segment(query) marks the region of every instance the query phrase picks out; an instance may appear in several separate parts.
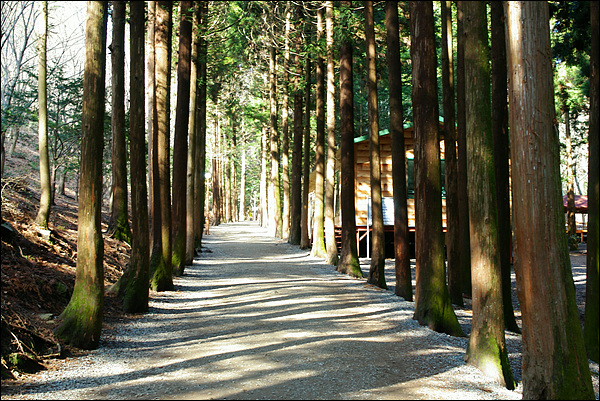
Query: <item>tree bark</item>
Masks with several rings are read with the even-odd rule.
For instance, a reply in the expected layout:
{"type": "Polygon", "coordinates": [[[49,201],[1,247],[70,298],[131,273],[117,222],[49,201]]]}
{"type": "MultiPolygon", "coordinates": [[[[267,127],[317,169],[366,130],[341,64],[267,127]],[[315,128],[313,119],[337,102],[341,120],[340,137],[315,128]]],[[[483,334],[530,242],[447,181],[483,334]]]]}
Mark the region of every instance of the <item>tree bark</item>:
{"type": "Polygon", "coordinates": [[[307,249],[310,247],[308,205],[309,199],[308,195],[309,189],[310,159],[310,99],[311,65],[310,60],[307,56],[306,62],[305,79],[305,103],[304,126],[303,151],[303,159],[302,198],[301,225],[301,236],[300,249],[307,249]]]}
{"type": "Polygon", "coordinates": [[[509,145],[508,130],[507,84],[506,45],[504,27],[504,15],[501,2],[493,1],[491,5],[491,57],[492,79],[492,133],[494,140],[494,158],[498,220],[498,242],[500,257],[502,284],[503,312],[506,329],[516,333],[521,333],[515,318],[512,300],[512,286],[511,271],[512,239],[510,201],[509,145]]]}
{"type": "Polygon", "coordinates": [[[277,238],[282,238],[282,222],[280,194],[279,175],[279,150],[277,126],[277,86],[276,71],[277,67],[276,56],[276,50],[274,46],[270,47],[270,70],[269,79],[270,89],[269,93],[270,113],[270,181],[271,185],[269,188],[269,234],[277,238]]]}
{"type": "MultiPolygon", "coordinates": [[[[302,65],[299,56],[301,36],[297,32],[295,40],[295,49],[294,62],[296,69],[296,73],[293,82],[293,96],[294,100],[293,123],[293,140],[292,163],[290,193],[290,230],[288,239],[288,243],[295,245],[300,245],[301,241],[301,222],[302,200],[301,182],[302,176],[302,162],[303,106],[302,102],[303,96],[300,84],[300,77],[302,74],[302,65]]],[[[299,21],[301,16],[301,6],[297,4],[295,14],[296,20],[299,21]]]]}
{"type": "Polygon", "coordinates": [[[198,47],[200,19],[200,3],[193,3],[193,15],[191,45],[190,70],[190,88],[189,111],[188,140],[186,170],[186,197],[185,252],[185,256],[184,265],[192,265],[195,252],[195,198],[196,194],[195,187],[195,161],[197,157],[198,146],[197,145],[199,131],[196,128],[196,106],[198,86],[198,47]]]}
{"type": "Polygon", "coordinates": [[[289,76],[290,47],[289,44],[291,24],[291,12],[287,3],[286,8],[286,15],[284,47],[284,56],[282,92],[283,92],[282,107],[282,130],[281,153],[281,176],[283,197],[282,214],[282,227],[281,238],[288,239],[290,230],[290,193],[289,170],[289,76]]]}
{"type": "Polygon", "coordinates": [[[379,121],[377,97],[377,79],[373,5],[373,1],[364,1],[365,17],[365,35],[367,59],[367,72],[369,132],[370,176],[371,202],[372,227],[371,236],[371,258],[370,269],[367,282],[387,290],[385,279],[385,246],[381,186],[381,170],[379,136],[379,121]]]}
{"type": "Polygon", "coordinates": [[[415,211],[416,228],[415,236],[416,272],[415,309],[414,318],[434,331],[456,336],[464,336],[453,309],[446,284],[446,278],[442,231],[441,178],[438,121],[436,66],[434,37],[433,2],[410,2],[411,58],[413,69],[412,75],[413,89],[412,97],[414,121],[415,148],[415,211]]]}
{"type": "Polygon", "coordinates": [[[482,2],[465,2],[463,10],[464,14],[466,98],[466,114],[469,216],[471,241],[472,289],[472,308],[473,312],[472,327],[466,352],[465,361],[511,390],[515,388],[515,384],[510,367],[505,343],[500,256],[500,248],[498,242],[498,220],[495,183],[490,84],[490,60],[487,31],[486,4],[482,2]]]}
{"type": "Polygon", "coordinates": [[[325,177],[324,224],[325,236],[326,254],[325,263],[336,266],[338,263],[338,252],[335,235],[334,213],[335,193],[335,166],[336,162],[335,125],[335,85],[333,51],[333,1],[325,1],[324,4],[326,8],[326,37],[327,51],[327,94],[326,98],[327,118],[327,147],[325,177]]]}
{"type": "Polygon", "coordinates": [[[39,160],[40,180],[40,204],[35,221],[37,225],[46,230],[48,229],[48,223],[52,201],[51,196],[51,186],[48,141],[48,117],[47,94],[47,84],[46,80],[47,66],[46,53],[48,30],[48,7],[47,0],[41,3],[42,11],[42,22],[41,34],[38,39],[39,43],[39,65],[38,88],[38,102],[39,106],[38,129],[39,160]]]}
{"type": "Polygon", "coordinates": [[[157,167],[154,148],[155,138],[156,133],[154,128],[155,118],[155,41],[156,1],[148,1],[148,17],[146,43],[147,50],[146,69],[146,111],[147,115],[148,169],[148,200],[150,235],[149,239],[152,249],[151,254],[155,254],[155,249],[157,245],[157,239],[160,226],[159,218],[159,210],[155,208],[157,194],[155,183],[159,182],[155,178],[155,171],[157,167]]]}
{"type": "Polygon", "coordinates": [[[103,241],[101,227],[102,185],[102,154],[103,144],[106,44],[107,16],[107,2],[91,1],[87,3],[86,44],[85,68],[83,86],[82,134],[81,145],[81,161],[78,212],[77,271],[73,292],[68,305],[59,317],[62,321],[55,331],[55,335],[65,342],[75,347],[85,349],[93,349],[98,346],[102,327],[104,306],[103,241]]]}
{"type": "Polygon", "coordinates": [[[458,191],[458,169],[456,153],[455,104],[454,88],[452,38],[452,30],[451,5],[450,1],[441,1],[442,27],[442,80],[443,100],[445,156],[446,202],[446,251],[448,288],[452,303],[460,306],[464,305],[462,294],[462,272],[460,262],[459,212],[458,191]]]}
{"type": "Polygon", "coordinates": [[[523,371],[523,399],[594,399],[594,394],[576,302],[564,223],[559,166],[559,144],[554,125],[555,115],[550,44],[548,3],[543,2],[514,1],[504,3],[507,43],[509,86],[510,140],[511,145],[514,230],[515,234],[515,267],[518,296],[523,318],[523,371]]]}
{"type": "Polygon", "coordinates": [[[600,177],[599,171],[600,135],[598,112],[600,108],[599,96],[600,88],[599,67],[600,61],[598,35],[599,30],[598,21],[599,8],[598,2],[590,2],[591,24],[590,84],[590,115],[589,119],[588,198],[588,226],[587,249],[586,297],[584,331],[584,336],[588,357],[598,363],[599,357],[599,315],[598,311],[599,301],[599,271],[600,249],[599,245],[600,229],[599,219],[600,177]]]}
{"type": "Polygon", "coordinates": [[[110,46],[112,68],[111,72],[112,96],[111,130],[112,134],[112,189],[111,216],[107,232],[111,237],[131,244],[131,231],[128,212],[127,155],[125,132],[125,86],[124,82],[125,74],[125,33],[126,3],[122,1],[114,1],[112,17],[112,42],[110,46]]]}
{"type": "Polygon", "coordinates": [[[124,310],[128,313],[139,313],[148,311],[149,284],[149,248],[148,205],[146,179],[146,169],[145,118],[144,83],[145,79],[144,68],[144,52],[145,17],[144,2],[130,2],[131,50],[130,62],[131,70],[130,91],[131,95],[130,108],[130,162],[132,209],[132,245],[130,263],[118,283],[119,287],[119,295],[122,300],[124,310]]]}
{"type": "Polygon", "coordinates": [[[324,8],[320,7],[317,11],[317,45],[316,76],[316,85],[315,89],[316,105],[315,111],[316,117],[315,173],[314,206],[314,214],[312,234],[312,244],[311,255],[323,259],[326,255],[326,251],[324,239],[324,183],[325,153],[325,89],[324,84],[325,72],[325,68],[320,42],[324,35],[324,8]]]}
{"type": "Polygon", "coordinates": [[[198,79],[196,83],[197,87],[196,94],[195,127],[197,137],[196,144],[197,148],[194,163],[195,180],[194,189],[195,187],[194,200],[195,205],[194,210],[195,231],[194,246],[197,251],[201,253],[202,245],[201,246],[204,229],[206,210],[205,206],[206,194],[206,125],[207,72],[207,45],[204,37],[208,8],[208,1],[203,1],[197,4],[197,21],[199,21],[200,27],[199,37],[197,43],[197,67],[198,79]]]}
{"type": "MultiPolygon", "coordinates": [[[[340,260],[335,270],[348,275],[360,278],[364,277],[358,259],[356,232],[355,209],[354,132],[353,70],[353,45],[350,34],[350,26],[342,25],[342,39],[339,52],[340,58],[340,129],[341,133],[340,148],[341,164],[340,168],[341,194],[340,198],[341,206],[342,230],[341,238],[342,246],[340,254],[340,260]]],[[[345,14],[351,13],[351,1],[341,1],[341,12],[345,14]]],[[[341,21],[348,21],[342,17],[341,21]]]]}
{"type": "Polygon", "coordinates": [[[172,254],[171,231],[170,170],[170,134],[169,130],[170,112],[170,82],[172,14],[172,1],[160,1],[156,3],[155,42],[155,92],[154,123],[153,127],[154,135],[154,147],[156,167],[154,178],[156,182],[154,207],[156,216],[160,212],[160,228],[157,234],[160,245],[153,247],[153,253],[151,259],[151,272],[150,287],[155,291],[169,291],[173,289],[171,252],[172,254]]]}
{"type": "Polygon", "coordinates": [[[567,175],[566,179],[567,211],[567,231],[569,237],[576,235],[575,205],[574,196],[574,182],[572,149],[570,125],[570,111],[569,107],[566,103],[563,107],[565,130],[566,159],[567,169],[566,173],[567,175]]]}
{"type": "Polygon", "coordinates": [[[173,155],[173,186],[172,225],[172,259],[173,275],[182,276],[185,268],[186,250],[186,189],[189,117],[190,95],[191,52],[192,38],[192,1],[187,1],[180,2],[179,45],[177,71],[177,98],[173,155]]]}
{"type": "Polygon", "coordinates": [[[240,148],[241,152],[241,167],[240,182],[239,205],[239,221],[246,221],[246,203],[245,199],[246,183],[246,149],[245,144],[242,144],[240,148]]]}
{"type": "Polygon", "coordinates": [[[213,197],[212,202],[212,211],[213,217],[212,224],[216,226],[220,225],[222,216],[221,205],[221,184],[220,170],[218,165],[220,156],[219,151],[220,144],[219,119],[218,112],[215,112],[213,124],[214,127],[213,132],[213,144],[212,167],[212,193],[213,197]]]}
{"type": "Polygon", "coordinates": [[[392,152],[394,212],[394,244],[395,266],[395,294],[402,297],[406,300],[412,302],[413,298],[412,289],[412,277],[410,265],[410,252],[408,222],[406,173],[406,162],[403,123],[402,93],[398,7],[398,1],[385,1],[387,36],[387,53],[389,89],[390,119],[390,129],[392,152]]]}
{"type": "Polygon", "coordinates": [[[233,116],[231,118],[231,139],[228,143],[227,162],[228,173],[227,186],[227,190],[228,194],[227,199],[227,206],[228,222],[232,222],[237,221],[235,207],[235,188],[237,187],[236,172],[236,165],[234,159],[237,158],[237,144],[236,125],[233,116]]]}
{"type": "Polygon", "coordinates": [[[464,50],[463,15],[462,10],[464,1],[457,1],[457,82],[456,88],[457,100],[457,110],[456,127],[458,152],[457,150],[458,168],[458,204],[462,206],[459,209],[459,263],[461,267],[462,283],[462,290],[464,295],[471,298],[471,270],[469,220],[468,202],[467,193],[467,166],[466,143],[465,85],[464,64],[464,50]]]}
{"type": "Polygon", "coordinates": [[[259,223],[262,227],[266,227],[267,221],[267,178],[267,153],[266,148],[267,138],[266,127],[263,126],[261,130],[261,147],[260,151],[261,165],[261,171],[259,192],[260,204],[260,214],[259,223]]]}
{"type": "MultiPolygon", "coordinates": [[[[231,150],[231,146],[230,142],[227,137],[227,132],[223,133],[222,142],[223,152],[221,152],[221,167],[222,181],[223,185],[222,188],[223,218],[224,222],[227,223],[231,222],[230,205],[230,194],[231,190],[230,179],[230,159],[229,155],[231,150]]],[[[230,129],[232,125],[230,117],[229,119],[230,129]]]]}

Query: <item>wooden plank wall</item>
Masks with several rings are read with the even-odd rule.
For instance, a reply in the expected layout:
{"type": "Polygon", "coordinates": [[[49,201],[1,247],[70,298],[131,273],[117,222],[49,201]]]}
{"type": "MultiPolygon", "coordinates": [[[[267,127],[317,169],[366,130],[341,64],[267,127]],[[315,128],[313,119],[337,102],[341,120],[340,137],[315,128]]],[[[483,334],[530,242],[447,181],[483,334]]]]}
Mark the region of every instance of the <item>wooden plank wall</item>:
{"type": "MultiPolygon", "coordinates": [[[[368,205],[367,200],[370,196],[370,172],[369,149],[369,139],[355,143],[355,164],[356,226],[367,226],[367,211],[368,205]]],[[[382,193],[382,197],[393,197],[392,169],[391,146],[391,138],[390,134],[380,136],[381,177],[382,193]]],[[[405,131],[405,138],[406,158],[413,158],[414,141],[412,135],[412,128],[405,131]]],[[[414,199],[407,199],[408,213],[408,222],[409,228],[415,228],[415,220],[414,199]]],[[[445,199],[442,199],[442,226],[446,228],[445,199]]],[[[442,158],[444,142],[440,140],[442,158]]]]}

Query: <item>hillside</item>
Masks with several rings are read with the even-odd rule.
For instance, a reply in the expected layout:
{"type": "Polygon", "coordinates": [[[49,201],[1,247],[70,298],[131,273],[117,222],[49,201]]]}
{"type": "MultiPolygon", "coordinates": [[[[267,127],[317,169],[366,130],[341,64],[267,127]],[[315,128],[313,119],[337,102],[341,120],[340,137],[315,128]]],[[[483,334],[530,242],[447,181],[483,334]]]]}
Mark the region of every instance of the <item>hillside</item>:
{"type": "MultiPolygon", "coordinates": [[[[64,195],[57,195],[50,216],[51,241],[44,240],[34,224],[39,204],[39,176],[37,170],[37,155],[25,143],[38,145],[33,134],[22,134],[13,155],[6,158],[5,176],[2,180],[2,226],[1,299],[2,339],[1,343],[2,365],[2,378],[18,376],[20,371],[33,370],[50,366],[52,358],[81,354],[81,351],[59,344],[51,331],[57,324],[54,318],[60,314],[69,301],[75,280],[77,244],[77,202],[74,182],[67,183],[64,195]],[[29,355],[34,361],[21,357],[22,364],[18,370],[14,370],[14,353],[29,355]]],[[[130,249],[128,244],[104,236],[105,270],[105,287],[117,281],[128,262],[130,249]]],[[[105,325],[122,316],[122,311],[115,297],[107,293],[105,301],[105,325]]],[[[108,209],[104,208],[102,218],[104,231],[108,222],[108,209]]]]}

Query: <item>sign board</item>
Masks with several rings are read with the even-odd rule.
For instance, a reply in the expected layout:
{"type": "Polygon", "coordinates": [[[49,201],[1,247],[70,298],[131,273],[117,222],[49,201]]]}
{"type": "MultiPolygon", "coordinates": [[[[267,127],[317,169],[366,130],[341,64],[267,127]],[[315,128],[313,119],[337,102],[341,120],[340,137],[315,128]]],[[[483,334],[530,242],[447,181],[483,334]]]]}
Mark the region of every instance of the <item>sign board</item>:
{"type": "MultiPolygon", "coordinates": [[[[393,197],[383,197],[382,200],[383,224],[386,225],[394,225],[394,206],[393,197]]],[[[367,200],[367,230],[370,231],[370,226],[372,226],[372,204],[370,196],[367,200]]],[[[366,235],[367,243],[367,258],[371,257],[370,256],[370,235],[366,235]]]]}
{"type": "MultiPolygon", "coordinates": [[[[384,225],[389,225],[394,226],[394,204],[393,197],[383,197],[382,200],[383,222],[384,225]]],[[[372,225],[372,204],[370,196],[367,200],[367,225],[370,226],[372,225]]]]}

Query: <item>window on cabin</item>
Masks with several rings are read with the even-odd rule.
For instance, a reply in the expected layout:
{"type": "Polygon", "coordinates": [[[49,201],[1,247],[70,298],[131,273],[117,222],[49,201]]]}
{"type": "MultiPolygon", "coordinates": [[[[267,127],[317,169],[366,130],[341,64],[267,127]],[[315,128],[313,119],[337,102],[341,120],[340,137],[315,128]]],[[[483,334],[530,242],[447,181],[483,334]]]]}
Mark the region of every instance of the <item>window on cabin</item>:
{"type": "MultiPolygon", "coordinates": [[[[415,195],[415,190],[414,167],[414,159],[407,159],[406,171],[407,173],[407,197],[410,199],[414,199],[415,195]]],[[[445,185],[445,161],[441,159],[441,180],[442,186],[441,190],[442,198],[446,198],[445,185]]]]}

